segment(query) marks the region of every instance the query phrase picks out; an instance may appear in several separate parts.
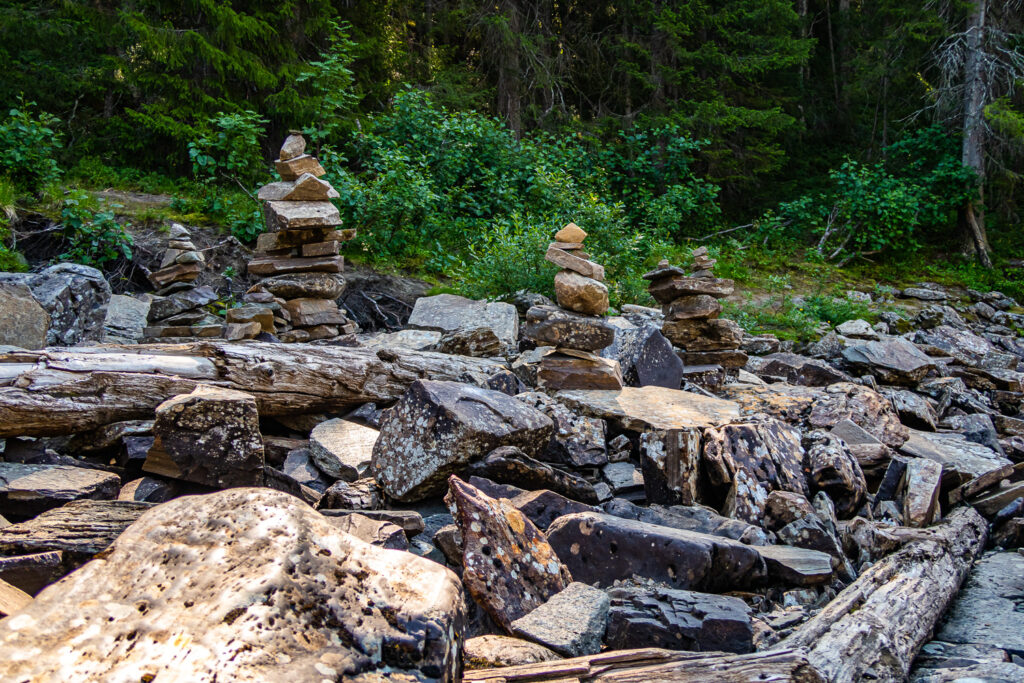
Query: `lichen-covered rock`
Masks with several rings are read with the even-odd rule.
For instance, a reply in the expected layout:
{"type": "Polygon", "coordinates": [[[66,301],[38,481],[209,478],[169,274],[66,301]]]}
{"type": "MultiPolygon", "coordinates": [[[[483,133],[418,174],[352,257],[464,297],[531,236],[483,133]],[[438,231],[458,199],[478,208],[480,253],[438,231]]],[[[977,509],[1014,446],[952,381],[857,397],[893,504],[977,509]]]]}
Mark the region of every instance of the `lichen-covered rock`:
{"type": "Polygon", "coordinates": [[[840,438],[817,430],[805,436],[804,441],[809,478],[815,490],[826,492],[835,503],[838,516],[844,519],[854,516],[865,499],[867,488],[864,475],[858,462],[840,438]]]}
{"type": "Polygon", "coordinates": [[[552,597],[545,603],[513,622],[512,626],[516,634],[543,645],[562,655],[572,657],[600,653],[610,605],[609,597],[603,590],[578,582],[574,582],[552,597]]]}
{"type": "Polygon", "coordinates": [[[194,681],[353,680],[361,674],[398,674],[409,680],[456,680],[459,674],[464,605],[457,577],[444,567],[404,552],[378,549],[336,529],[329,521],[290,495],[265,489],[235,489],[206,496],[180,498],[152,509],[124,532],[107,553],[42,592],[14,618],[0,621],[0,654],[5,678],[16,680],[81,680],[129,681],[173,679],[194,681]]]}
{"type": "Polygon", "coordinates": [[[900,421],[898,415],[890,402],[883,396],[870,388],[855,384],[843,382],[829,386],[813,403],[808,419],[809,424],[815,428],[831,428],[847,418],[876,437],[885,444],[893,448],[898,448],[909,437],[909,431],[900,421]]]}
{"type": "Polygon", "coordinates": [[[143,469],[148,472],[217,487],[261,485],[263,481],[264,452],[255,398],[248,393],[206,385],[199,385],[189,394],[178,395],[157,406],[153,430],[156,438],[149,452],[143,469]]]}
{"type": "Polygon", "coordinates": [[[99,270],[88,266],[70,263],[61,263],[49,267],[37,274],[0,273],[0,284],[24,284],[31,292],[32,296],[49,315],[50,319],[45,341],[45,346],[69,346],[88,341],[100,341],[103,337],[108,303],[111,296],[110,286],[99,270]]]}
{"type": "Polygon", "coordinates": [[[496,449],[481,460],[474,462],[467,468],[466,473],[491,480],[500,484],[509,484],[525,490],[547,489],[585,503],[597,503],[597,498],[593,485],[578,475],[563,471],[529,457],[516,447],[504,446],[496,449]]]}
{"type": "Polygon", "coordinates": [[[546,451],[537,457],[544,461],[570,465],[575,467],[600,466],[608,462],[606,439],[607,426],[604,420],[577,414],[542,392],[524,392],[515,397],[538,410],[552,419],[555,427],[555,434],[546,451]]]}
{"type": "Polygon", "coordinates": [[[379,437],[373,449],[372,470],[379,484],[392,497],[405,502],[420,500],[443,491],[448,476],[457,473],[473,460],[482,457],[500,446],[516,446],[529,456],[536,456],[547,447],[554,430],[552,420],[539,411],[503,393],[454,382],[418,380],[383,418],[379,437]]]}
{"type": "Polygon", "coordinates": [[[559,346],[590,351],[605,348],[615,340],[615,328],[602,318],[580,314],[553,306],[534,306],[527,311],[524,336],[540,345],[559,346]]]}
{"type": "Polygon", "coordinates": [[[764,516],[768,494],[774,490],[784,490],[807,495],[807,486],[803,471],[803,451],[798,430],[776,420],[768,420],[761,423],[727,425],[722,428],[704,430],[703,466],[711,483],[718,486],[728,486],[728,491],[723,514],[755,524],[760,523],[764,516]]]}
{"type": "Polygon", "coordinates": [[[555,553],[544,534],[507,499],[492,499],[453,475],[449,480],[450,491],[446,499],[461,534],[463,545],[463,583],[478,604],[508,633],[512,633],[512,622],[534,610],[573,581],[568,570],[555,553]]]}
{"type": "Polygon", "coordinates": [[[873,375],[883,382],[889,384],[914,384],[924,378],[929,371],[935,368],[935,362],[912,343],[901,338],[882,341],[873,341],[845,348],[842,352],[843,359],[855,369],[873,375]]]}

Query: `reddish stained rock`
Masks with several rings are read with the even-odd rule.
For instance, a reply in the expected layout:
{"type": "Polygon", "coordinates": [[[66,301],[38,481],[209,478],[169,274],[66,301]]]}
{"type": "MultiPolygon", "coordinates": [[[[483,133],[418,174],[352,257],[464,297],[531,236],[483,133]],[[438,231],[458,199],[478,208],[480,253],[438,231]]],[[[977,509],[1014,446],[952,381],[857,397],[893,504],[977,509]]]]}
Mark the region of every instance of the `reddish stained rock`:
{"type": "Polygon", "coordinates": [[[492,499],[454,475],[449,478],[450,491],[445,499],[460,530],[463,541],[463,584],[479,605],[508,633],[512,632],[511,623],[541,605],[572,582],[572,576],[555,553],[544,534],[507,499],[492,499]]]}

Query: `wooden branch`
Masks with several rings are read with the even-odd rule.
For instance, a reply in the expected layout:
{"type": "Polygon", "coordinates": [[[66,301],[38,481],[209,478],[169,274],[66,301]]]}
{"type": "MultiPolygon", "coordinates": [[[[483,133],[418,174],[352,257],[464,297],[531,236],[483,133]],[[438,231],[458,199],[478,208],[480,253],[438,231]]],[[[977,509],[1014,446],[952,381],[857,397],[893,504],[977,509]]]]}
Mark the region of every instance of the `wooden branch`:
{"type": "Polygon", "coordinates": [[[984,548],[987,531],[985,520],[972,508],[958,508],[941,524],[932,528],[930,538],[913,541],[897,552],[875,563],[815,616],[778,644],[779,648],[806,648],[809,662],[829,680],[838,683],[861,681],[869,677],[878,680],[903,680],[922,645],[930,638],[935,626],[958,591],[974,560],[984,548]]]}
{"type": "Polygon", "coordinates": [[[780,650],[742,655],[715,652],[709,653],[687,652],[656,649],[636,649],[605,652],[597,655],[508,667],[465,671],[463,680],[467,682],[506,683],[533,683],[561,681],[633,683],[703,683],[712,680],[722,683],[737,683],[773,681],[788,681],[798,683],[823,683],[826,679],[809,664],[805,653],[798,650],[780,650]]]}
{"type": "Polygon", "coordinates": [[[399,398],[415,379],[454,380],[482,384],[486,378],[506,366],[502,361],[398,349],[371,349],[303,344],[233,343],[216,341],[176,345],[107,346],[0,353],[0,437],[72,434],[122,420],[151,418],[158,404],[174,395],[190,392],[201,382],[254,394],[262,416],[337,410],[368,402],[388,402],[399,398]]]}

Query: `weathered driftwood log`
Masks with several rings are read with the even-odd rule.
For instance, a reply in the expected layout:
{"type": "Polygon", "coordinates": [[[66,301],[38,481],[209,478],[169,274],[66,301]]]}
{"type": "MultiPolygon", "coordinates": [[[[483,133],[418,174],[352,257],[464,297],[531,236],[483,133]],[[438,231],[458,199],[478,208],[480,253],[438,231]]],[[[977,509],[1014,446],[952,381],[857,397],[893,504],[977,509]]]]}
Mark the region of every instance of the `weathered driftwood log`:
{"type": "Polygon", "coordinates": [[[0,353],[0,437],[60,435],[84,431],[117,421],[152,417],[155,407],[171,396],[191,392],[199,382],[245,391],[255,396],[261,416],[333,410],[368,402],[391,401],[402,395],[413,381],[423,378],[479,383],[504,366],[501,361],[398,349],[370,349],[296,344],[199,342],[193,344],[95,347],[0,353]]]}
{"type": "Polygon", "coordinates": [[[986,522],[973,508],[958,508],[941,524],[932,528],[930,538],[914,541],[874,564],[815,616],[778,644],[779,648],[806,648],[808,660],[831,682],[862,681],[867,677],[879,680],[903,680],[921,646],[929,639],[936,624],[958,591],[973,562],[985,546],[986,522]]]}
{"type": "Polygon", "coordinates": [[[789,681],[797,683],[824,683],[825,679],[810,665],[804,652],[797,650],[780,650],[742,655],[723,653],[702,653],[673,651],[660,649],[615,650],[597,655],[508,667],[466,671],[463,679],[467,682],[507,683],[534,683],[560,681],[635,683],[682,682],[702,683],[711,680],[727,683],[778,681],[789,681]]]}

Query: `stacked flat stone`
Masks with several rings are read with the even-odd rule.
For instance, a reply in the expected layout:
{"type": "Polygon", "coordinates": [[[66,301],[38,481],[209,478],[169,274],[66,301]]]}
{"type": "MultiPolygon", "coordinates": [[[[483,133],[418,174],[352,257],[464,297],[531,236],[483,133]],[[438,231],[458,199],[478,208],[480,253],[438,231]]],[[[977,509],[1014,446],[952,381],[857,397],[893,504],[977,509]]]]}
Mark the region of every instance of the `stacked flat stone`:
{"type": "Polygon", "coordinates": [[[211,288],[203,286],[196,287],[194,283],[204,266],[205,260],[192,242],[190,232],[182,224],[172,223],[160,268],[149,275],[150,282],[158,288],[156,294],[152,297],[144,333],[146,339],[164,342],[202,337],[220,337],[225,328],[223,319],[203,308],[217,300],[217,295],[211,288]]]}
{"type": "Polygon", "coordinates": [[[617,361],[600,357],[595,352],[612,344],[614,340],[614,328],[601,317],[608,309],[608,289],[602,282],[604,275],[603,267],[591,261],[582,248],[586,233],[572,222],[556,233],[555,242],[550,245],[545,258],[563,269],[555,276],[555,290],[559,306],[534,306],[527,311],[524,336],[539,345],[551,348],[541,361],[537,375],[540,386],[549,390],[572,389],[620,389],[624,386],[621,369],[617,361]]]}
{"type": "Polygon", "coordinates": [[[715,278],[712,270],[716,262],[708,256],[706,246],[693,251],[692,275],[687,276],[683,270],[662,259],[657,269],[642,276],[649,281],[649,293],[662,305],[665,319],[661,332],[677,347],[688,372],[692,369],[720,367],[730,372],[745,365],[747,358],[746,354],[738,350],[742,341],[742,330],[734,321],[719,318],[722,308],[719,299],[729,296],[734,290],[734,280],[715,278]]]}
{"type": "Polygon", "coordinates": [[[282,342],[301,342],[323,339],[356,332],[358,328],[337,306],[336,300],[344,290],[343,257],[339,254],[341,243],[355,237],[355,230],[338,230],[341,223],[339,211],[329,200],[340,196],[329,183],[321,179],[325,171],[316,158],[305,153],[306,143],[302,135],[292,132],[284,142],[275,166],[282,179],[261,188],[257,197],[265,202],[266,232],[258,237],[256,248],[257,256],[248,265],[249,273],[266,277],[246,293],[243,299],[247,305],[229,312],[229,322],[247,326],[237,331],[238,338],[248,338],[262,331],[277,335],[282,342]]]}

